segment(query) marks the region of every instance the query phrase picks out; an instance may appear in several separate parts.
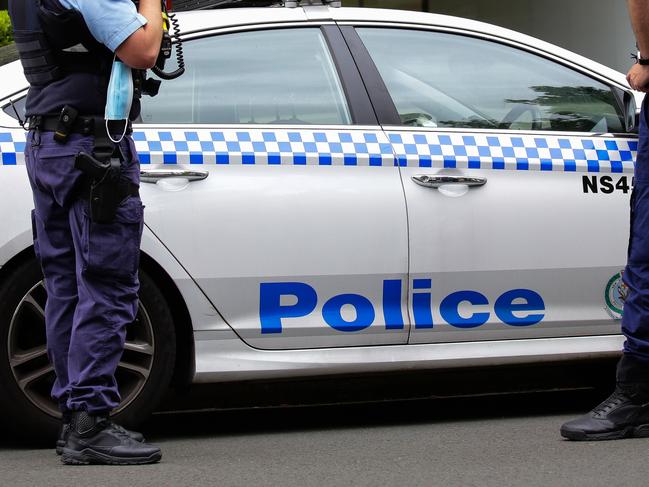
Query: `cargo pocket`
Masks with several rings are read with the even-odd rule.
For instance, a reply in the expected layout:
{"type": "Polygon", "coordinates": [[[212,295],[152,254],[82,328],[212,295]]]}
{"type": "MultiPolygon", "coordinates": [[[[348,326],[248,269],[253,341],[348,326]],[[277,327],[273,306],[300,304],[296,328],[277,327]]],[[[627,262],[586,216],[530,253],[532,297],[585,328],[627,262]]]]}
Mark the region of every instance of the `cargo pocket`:
{"type": "Polygon", "coordinates": [[[36,185],[43,191],[51,194],[59,206],[68,207],[77,197],[79,186],[82,181],[82,173],[75,168],[75,157],[81,151],[89,151],[88,143],[83,144],[79,143],[62,145],[54,145],[44,143],[34,150],[33,175],[36,185]]]}
{"type": "Polygon", "coordinates": [[[84,242],[85,272],[119,278],[133,278],[137,273],[139,264],[140,246],[143,228],[143,206],[139,197],[129,197],[118,207],[114,222],[106,224],[93,223],[89,216],[89,211],[86,207],[84,218],[85,222],[84,242]]]}

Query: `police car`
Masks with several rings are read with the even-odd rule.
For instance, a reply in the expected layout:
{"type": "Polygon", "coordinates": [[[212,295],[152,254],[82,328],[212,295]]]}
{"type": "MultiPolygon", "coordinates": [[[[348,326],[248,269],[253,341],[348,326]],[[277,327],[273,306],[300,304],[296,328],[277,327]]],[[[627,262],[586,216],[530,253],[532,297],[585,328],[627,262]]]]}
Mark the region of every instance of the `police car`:
{"type": "MultiPolygon", "coordinates": [[[[163,83],[158,97],[143,100],[142,116],[133,134],[142,165],[141,195],[146,205],[146,226],[142,244],[140,309],[117,372],[123,400],[118,414],[127,425],[151,412],[170,385],[302,377],[337,374],[543,362],[613,355],[621,349],[620,320],[625,290],[621,280],[628,236],[628,208],[637,143],[634,127],[637,101],[620,73],[542,41],[484,23],[433,14],[314,5],[294,8],[218,9],[179,14],[187,72],[177,80],[163,83]]],[[[32,433],[54,428],[58,412],[48,395],[54,374],[46,356],[43,313],[46,297],[33,249],[29,215],[33,204],[24,164],[25,134],[18,121],[27,87],[18,62],[0,68],[0,379],[0,409],[15,427],[32,433]]]]}

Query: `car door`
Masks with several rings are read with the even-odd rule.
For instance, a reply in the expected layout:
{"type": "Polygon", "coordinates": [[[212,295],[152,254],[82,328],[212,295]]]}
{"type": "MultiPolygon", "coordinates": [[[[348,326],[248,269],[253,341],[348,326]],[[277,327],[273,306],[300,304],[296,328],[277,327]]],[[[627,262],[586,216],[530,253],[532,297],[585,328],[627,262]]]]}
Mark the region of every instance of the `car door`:
{"type": "Polygon", "coordinates": [[[143,102],[142,119],[134,134],[143,169],[143,194],[146,205],[146,223],[177,258],[237,334],[250,345],[262,349],[286,349],[395,344],[408,342],[409,324],[406,311],[407,283],[407,219],[401,182],[389,141],[378,125],[363,84],[340,32],[335,26],[302,25],[285,28],[250,29],[205,36],[184,42],[187,71],[183,77],[163,84],[159,96],[143,102]]]}
{"type": "Polygon", "coordinates": [[[408,208],[411,335],[410,343],[450,342],[611,334],[618,333],[623,295],[620,273],[625,263],[628,234],[628,208],[637,138],[624,132],[620,99],[624,92],[593,76],[507,43],[463,33],[367,26],[345,31],[352,46],[357,33],[383,80],[397,115],[384,126],[400,164],[408,208]]]}

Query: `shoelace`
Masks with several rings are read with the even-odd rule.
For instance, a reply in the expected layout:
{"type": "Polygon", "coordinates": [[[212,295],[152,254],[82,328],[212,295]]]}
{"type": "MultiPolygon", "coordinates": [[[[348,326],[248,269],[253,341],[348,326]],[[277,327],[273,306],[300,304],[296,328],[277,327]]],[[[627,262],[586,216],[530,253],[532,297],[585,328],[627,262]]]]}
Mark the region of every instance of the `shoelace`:
{"type": "Polygon", "coordinates": [[[121,426],[107,419],[105,419],[101,422],[105,424],[105,428],[109,428],[113,430],[117,435],[118,436],[125,439],[131,439],[131,437],[126,430],[121,426]]]}
{"type": "Polygon", "coordinates": [[[594,409],[593,412],[596,415],[602,413],[606,414],[624,402],[630,399],[625,393],[619,391],[615,391],[612,395],[594,409]]]}
{"type": "Polygon", "coordinates": [[[111,421],[110,424],[114,430],[118,432],[121,437],[125,438],[132,439],[131,437],[126,430],[126,429],[119,425],[111,421]]]}

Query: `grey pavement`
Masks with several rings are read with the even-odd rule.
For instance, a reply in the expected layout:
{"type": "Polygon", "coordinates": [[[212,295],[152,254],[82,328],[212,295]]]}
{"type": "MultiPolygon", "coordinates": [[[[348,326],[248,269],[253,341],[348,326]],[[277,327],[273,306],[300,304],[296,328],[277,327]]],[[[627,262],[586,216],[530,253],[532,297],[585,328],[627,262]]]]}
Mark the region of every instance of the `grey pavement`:
{"type": "Polygon", "coordinates": [[[67,467],[60,464],[53,451],[18,448],[9,441],[0,444],[0,485],[5,486],[209,486],[513,486],[645,486],[649,484],[648,475],[649,440],[641,439],[591,443],[574,443],[561,440],[558,433],[559,425],[601,398],[602,391],[580,391],[450,399],[375,402],[366,404],[158,414],[144,426],[147,437],[163,447],[164,459],[159,465],[139,467],[67,467]]]}

